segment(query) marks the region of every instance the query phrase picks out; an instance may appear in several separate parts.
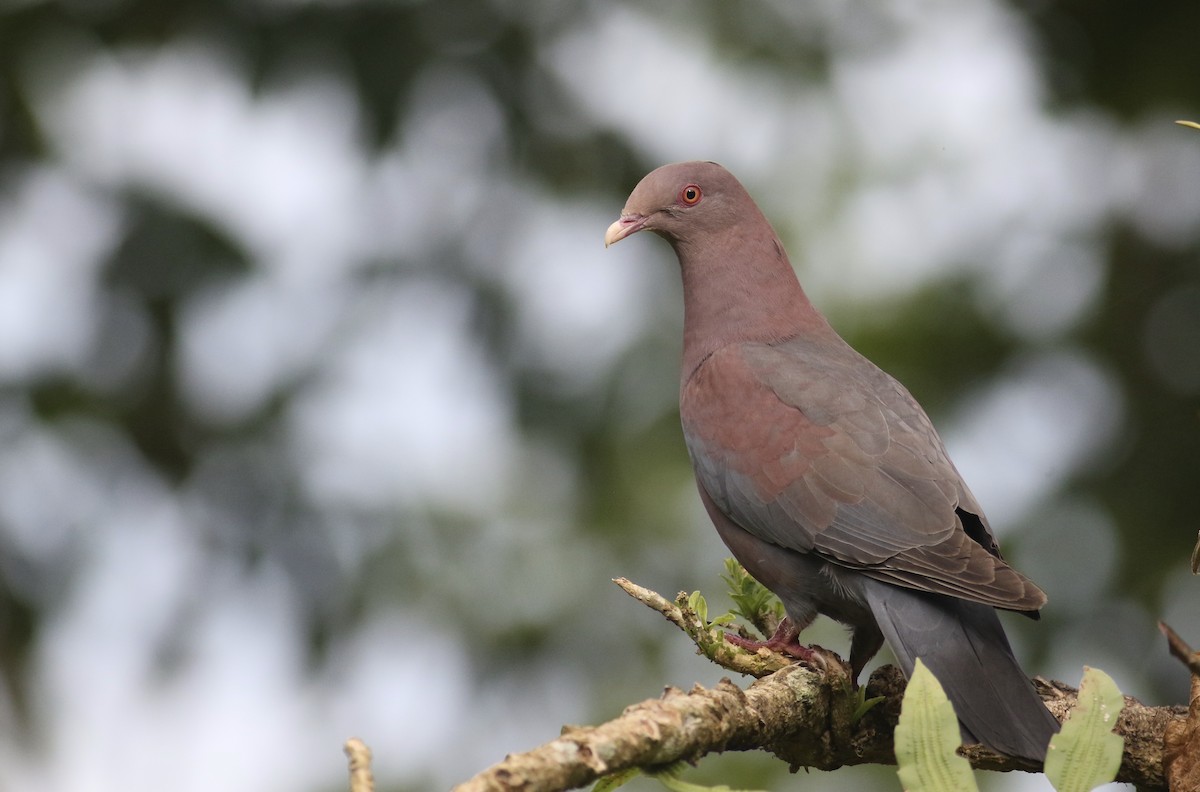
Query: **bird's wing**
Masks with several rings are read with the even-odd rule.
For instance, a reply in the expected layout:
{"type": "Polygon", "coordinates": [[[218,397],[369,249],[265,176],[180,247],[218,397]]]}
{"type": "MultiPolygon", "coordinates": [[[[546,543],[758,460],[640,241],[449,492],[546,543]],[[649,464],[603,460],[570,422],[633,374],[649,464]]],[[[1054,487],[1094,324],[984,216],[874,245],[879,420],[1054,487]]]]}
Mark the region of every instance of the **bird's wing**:
{"type": "Polygon", "coordinates": [[[780,344],[737,344],[721,348],[703,363],[681,389],[681,409],[685,436],[700,485],[731,520],[760,538],[793,550],[813,553],[882,581],[1019,611],[1036,611],[1046,600],[1039,587],[1004,563],[982,513],[952,463],[926,414],[902,386],[834,336],[796,339],[780,344]]]}

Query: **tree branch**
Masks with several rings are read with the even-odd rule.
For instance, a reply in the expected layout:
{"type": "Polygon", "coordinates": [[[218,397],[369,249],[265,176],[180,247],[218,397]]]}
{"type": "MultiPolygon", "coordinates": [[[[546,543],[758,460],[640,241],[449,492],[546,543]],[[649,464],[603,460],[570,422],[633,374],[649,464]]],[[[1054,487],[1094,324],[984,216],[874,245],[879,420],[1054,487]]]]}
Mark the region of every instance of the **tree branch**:
{"type": "MultiPolygon", "coordinates": [[[[1187,667],[1191,675],[1189,706],[1186,720],[1175,720],[1168,724],[1164,736],[1164,773],[1172,790],[1200,790],[1200,651],[1195,651],[1165,623],[1159,621],[1159,628],[1167,640],[1170,652],[1187,667]]],[[[1193,564],[1198,555],[1193,554],[1193,564]]],[[[1200,544],[1196,551],[1200,555],[1200,544]]]]}
{"type": "MultiPolygon", "coordinates": [[[[651,591],[619,578],[622,589],[660,613],[690,636],[703,654],[729,670],[761,677],[744,691],[726,678],[711,690],[697,686],[687,693],[669,687],[660,698],[629,706],[618,718],[594,727],[565,727],[559,738],[526,753],[513,755],[455,788],[454,792],[557,792],[587,785],[605,775],[630,768],[651,769],[681,760],[694,761],[711,752],[760,749],[773,753],[792,768],[811,767],[827,770],[858,764],[894,764],[892,737],[906,680],[891,665],[877,670],[867,684],[864,696],[884,699],[855,721],[863,694],[855,690],[847,665],[834,653],[820,650],[821,668],[802,666],[762,648],[755,654],[728,644],[720,631],[699,617],[683,593],[672,602],[651,591]]],[[[1118,780],[1134,784],[1141,790],[1167,790],[1163,767],[1164,735],[1169,724],[1184,719],[1184,707],[1147,707],[1128,696],[1116,729],[1127,741],[1118,780]]],[[[961,749],[974,767],[989,770],[1040,770],[1040,766],[974,745],[961,749]]],[[[1077,700],[1074,687],[1038,679],[1038,689],[1053,714],[1061,721],[1077,700]]]]}

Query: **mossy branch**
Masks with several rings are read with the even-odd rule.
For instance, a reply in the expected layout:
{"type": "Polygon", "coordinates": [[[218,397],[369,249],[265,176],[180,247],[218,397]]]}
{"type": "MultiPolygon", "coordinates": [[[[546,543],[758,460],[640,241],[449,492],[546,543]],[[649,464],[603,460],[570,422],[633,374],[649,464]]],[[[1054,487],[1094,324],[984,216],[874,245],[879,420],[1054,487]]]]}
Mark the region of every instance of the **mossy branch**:
{"type": "MultiPolygon", "coordinates": [[[[761,749],[774,754],[795,770],[805,766],[827,770],[858,764],[894,764],[893,736],[906,680],[891,665],[875,671],[863,692],[855,690],[844,662],[830,651],[823,669],[810,668],[764,649],[752,653],[724,642],[721,629],[696,612],[694,595],[681,594],[673,601],[628,580],[614,580],[628,594],[658,612],[688,635],[703,655],[731,671],[760,678],[744,690],[725,678],[713,689],[696,686],[688,693],[669,687],[661,697],[629,706],[619,717],[595,727],[565,727],[560,737],[528,752],[512,755],[455,788],[454,792],[555,792],[587,786],[604,775],[631,768],[653,769],[679,760],[694,761],[712,752],[761,749]],[[863,695],[883,699],[858,717],[863,695]]],[[[1167,790],[1163,767],[1164,734],[1170,724],[1190,723],[1184,707],[1148,707],[1127,696],[1116,730],[1125,738],[1125,751],[1118,779],[1146,791],[1167,790]]],[[[959,749],[975,769],[1038,771],[1037,765],[1002,755],[977,744],[959,749]]],[[[1077,691],[1063,683],[1037,680],[1038,689],[1053,714],[1061,721],[1076,702],[1077,691]]],[[[1200,700],[1196,700],[1192,719],[1200,720],[1200,700]]]]}

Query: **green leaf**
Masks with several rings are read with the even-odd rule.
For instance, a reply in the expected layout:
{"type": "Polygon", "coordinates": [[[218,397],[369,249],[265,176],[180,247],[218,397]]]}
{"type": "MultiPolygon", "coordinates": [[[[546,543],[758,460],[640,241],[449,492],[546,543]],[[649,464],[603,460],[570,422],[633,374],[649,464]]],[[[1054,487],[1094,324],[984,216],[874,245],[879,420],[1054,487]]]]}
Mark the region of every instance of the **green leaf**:
{"type": "Polygon", "coordinates": [[[707,786],[690,783],[669,775],[656,775],[654,776],[665,787],[673,792],[761,792],[756,790],[735,790],[726,785],[707,786]]]}
{"type": "Polygon", "coordinates": [[[688,600],[688,604],[697,615],[702,624],[707,625],[708,621],[707,617],[708,613],[708,609],[706,600],[698,589],[692,593],[688,600]]]}
{"type": "Polygon", "coordinates": [[[979,792],[968,761],[955,752],[960,744],[959,725],[952,706],[932,672],[918,659],[903,698],[900,718],[894,733],[895,752],[898,764],[898,775],[905,792],[979,792]]]}
{"type": "Polygon", "coordinates": [[[653,772],[647,772],[646,775],[657,780],[665,787],[673,792],[761,792],[756,790],[735,790],[725,785],[709,786],[698,785],[683,781],[679,777],[690,765],[685,761],[681,760],[672,763],[653,772]]]}
{"type": "Polygon", "coordinates": [[[637,776],[641,775],[641,768],[628,768],[599,779],[593,787],[592,792],[610,792],[624,785],[637,776]]]}
{"type": "Polygon", "coordinates": [[[857,724],[860,719],[875,706],[887,698],[884,696],[879,696],[866,699],[866,686],[858,687],[857,696],[857,705],[851,717],[851,724],[857,724]]]}
{"type": "Polygon", "coordinates": [[[778,623],[784,616],[783,606],[772,592],[759,583],[733,558],[726,558],[725,563],[726,573],[721,576],[727,585],[729,595],[735,606],[730,614],[735,618],[741,618],[767,634],[762,628],[769,622],[778,623]]]}
{"type": "Polygon", "coordinates": [[[1115,779],[1123,753],[1124,739],[1112,732],[1124,704],[1122,694],[1113,680],[1102,671],[1086,667],[1079,690],[1077,704],[1062,727],[1061,731],[1052,738],[1045,763],[1045,774],[1058,792],[1086,792],[1115,779]]]}

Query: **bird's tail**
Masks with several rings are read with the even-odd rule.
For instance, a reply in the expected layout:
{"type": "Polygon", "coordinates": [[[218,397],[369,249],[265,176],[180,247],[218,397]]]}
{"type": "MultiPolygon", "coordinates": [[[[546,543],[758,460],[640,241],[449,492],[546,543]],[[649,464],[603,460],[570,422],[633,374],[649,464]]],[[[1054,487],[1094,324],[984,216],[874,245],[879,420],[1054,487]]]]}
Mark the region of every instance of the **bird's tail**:
{"type": "Polygon", "coordinates": [[[967,739],[972,738],[1002,753],[1044,762],[1049,740],[1060,726],[1043,703],[1014,656],[997,615],[992,607],[945,596],[911,590],[869,580],[865,594],[880,628],[906,676],[911,676],[916,657],[921,659],[939,681],[953,705],[967,739]]]}

